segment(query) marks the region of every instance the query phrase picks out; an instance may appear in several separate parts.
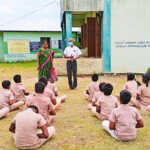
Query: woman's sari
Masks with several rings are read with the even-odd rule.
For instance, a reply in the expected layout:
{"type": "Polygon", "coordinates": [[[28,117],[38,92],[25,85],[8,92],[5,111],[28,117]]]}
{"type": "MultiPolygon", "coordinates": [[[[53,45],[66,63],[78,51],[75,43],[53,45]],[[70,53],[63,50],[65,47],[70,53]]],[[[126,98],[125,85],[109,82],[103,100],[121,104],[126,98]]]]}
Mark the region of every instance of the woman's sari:
{"type": "Polygon", "coordinates": [[[39,78],[44,77],[48,78],[46,79],[49,80],[51,79],[55,81],[56,79],[55,69],[53,67],[53,59],[54,51],[49,49],[49,50],[44,51],[40,48],[38,51],[39,59],[39,66],[40,64],[39,69],[39,78]]]}

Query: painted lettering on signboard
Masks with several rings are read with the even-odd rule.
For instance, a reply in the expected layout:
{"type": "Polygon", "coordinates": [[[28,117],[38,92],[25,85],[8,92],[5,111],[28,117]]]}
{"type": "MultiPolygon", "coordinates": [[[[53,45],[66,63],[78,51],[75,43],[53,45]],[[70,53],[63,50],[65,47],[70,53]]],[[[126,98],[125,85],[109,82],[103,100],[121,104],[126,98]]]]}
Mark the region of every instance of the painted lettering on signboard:
{"type": "Polygon", "coordinates": [[[30,51],[33,52],[37,52],[37,51],[40,47],[40,42],[30,42],[30,51]]]}

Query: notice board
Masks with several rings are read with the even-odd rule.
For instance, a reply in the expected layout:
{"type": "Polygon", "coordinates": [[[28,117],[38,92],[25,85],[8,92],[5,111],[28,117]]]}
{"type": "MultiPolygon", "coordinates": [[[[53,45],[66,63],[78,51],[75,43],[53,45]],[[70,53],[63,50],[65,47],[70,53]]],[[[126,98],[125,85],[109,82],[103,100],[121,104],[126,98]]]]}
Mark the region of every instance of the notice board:
{"type": "Polygon", "coordinates": [[[30,53],[29,48],[29,41],[27,40],[8,40],[8,54],[23,54],[30,53]]]}
{"type": "Polygon", "coordinates": [[[37,52],[37,51],[40,47],[40,42],[30,42],[30,51],[33,52],[37,52]]]}

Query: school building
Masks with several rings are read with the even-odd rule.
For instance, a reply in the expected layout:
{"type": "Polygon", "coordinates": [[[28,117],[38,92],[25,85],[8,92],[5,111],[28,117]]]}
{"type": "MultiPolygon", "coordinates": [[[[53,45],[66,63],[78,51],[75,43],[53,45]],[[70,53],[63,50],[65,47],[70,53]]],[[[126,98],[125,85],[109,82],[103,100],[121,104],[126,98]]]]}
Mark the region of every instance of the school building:
{"type": "Polygon", "coordinates": [[[124,73],[129,72],[144,73],[150,65],[150,11],[149,7],[150,5],[150,0],[61,0],[61,6],[62,22],[61,22],[63,41],[63,48],[67,46],[67,41],[72,35],[72,27],[81,27],[81,44],[83,48],[87,49],[88,57],[102,58],[103,70],[104,73],[124,73]]]}
{"type": "MultiPolygon", "coordinates": [[[[23,30],[25,31],[17,30],[0,30],[0,61],[7,62],[29,61],[36,60],[37,56],[36,55],[37,51],[41,46],[42,41],[46,41],[45,40],[49,43],[49,48],[53,48],[55,51],[55,57],[61,57],[62,55],[62,39],[61,28],[60,30],[54,31],[29,31],[23,30]]],[[[81,31],[77,29],[73,29],[73,38],[77,41],[79,40],[80,32],[81,31]]]]}

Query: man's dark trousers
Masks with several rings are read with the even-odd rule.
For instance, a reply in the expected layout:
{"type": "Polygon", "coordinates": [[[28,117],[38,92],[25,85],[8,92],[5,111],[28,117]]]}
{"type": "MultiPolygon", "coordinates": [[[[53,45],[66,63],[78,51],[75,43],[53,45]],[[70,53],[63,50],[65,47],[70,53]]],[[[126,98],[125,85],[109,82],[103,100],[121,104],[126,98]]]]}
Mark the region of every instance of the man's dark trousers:
{"type": "Polygon", "coordinates": [[[67,69],[68,81],[70,89],[75,89],[77,86],[77,61],[76,60],[72,60],[71,62],[71,60],[67,60],[67,69]],[[73,77],[73,82],[72,79],[72,75],[73,77]]]}

